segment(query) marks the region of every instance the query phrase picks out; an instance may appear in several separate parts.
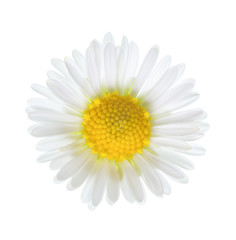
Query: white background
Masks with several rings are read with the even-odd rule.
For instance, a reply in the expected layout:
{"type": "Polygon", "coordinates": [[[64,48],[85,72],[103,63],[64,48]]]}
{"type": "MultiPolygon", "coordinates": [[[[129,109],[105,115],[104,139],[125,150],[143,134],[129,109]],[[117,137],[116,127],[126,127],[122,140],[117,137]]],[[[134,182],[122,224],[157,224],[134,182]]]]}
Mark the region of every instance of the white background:
{"type": "Polygon", "coordinates": [[[236,15],[235,1],[225,0],[192,0],[134,1],[124,0],[114,1],[96,0],[59,1],[6,0],[0,2],[0,103],[1,123],[0,136],[1,142],[0,203],[0,239],[35,239],[145,239],[174,240],[217,239],[236,239],[235,227],[236,215],[236,168],[235,151],[236,119],[235,115],[236,67],[236,37],[235,33],[236,15]],[[26,100],[37,95],[29,88],[33,82],[44,84],[46,79],[46,71],[52,68],[49,60],[53,57],[62,58],[69,55],[74,48],[84,52],[90,41],[96,38],[100,40],[107,31],[111,31],[119,43],[124,33],[138,44],[142,57],[152,45],[157,44],[161,47],[161,56],[172,54],[174,64],[185,62],[187,67],[184,77],[195,77],[197,81],[195,90],[201,93],[201,97],[197,104],[208,112],[211,128],[202,142],[208,151],[204,157],[193,158],[196,170],[187,172],[190,181],[186,186],[172,182],[172,194],[161,199],[155,197],[148,192],[146,203],[142,205],[127,203],[123,198],[111,208],[105,201],[92,213],[80,200],[80,191],[68,192],[64,184],[58,185],[53,183],[54,172],[49,169],[47,164],[40,164],[35,161],[39,153],[35,149],[36,140],[26,132],[30,123],[25,112],[26,100]]]}

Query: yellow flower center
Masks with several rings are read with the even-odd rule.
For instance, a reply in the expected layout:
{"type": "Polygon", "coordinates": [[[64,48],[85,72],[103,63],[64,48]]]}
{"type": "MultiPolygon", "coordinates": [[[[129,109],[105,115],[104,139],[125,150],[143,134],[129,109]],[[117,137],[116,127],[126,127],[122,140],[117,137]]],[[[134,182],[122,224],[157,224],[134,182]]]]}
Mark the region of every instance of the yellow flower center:
{"type": "Polygon", "coordinates": [[[134,98],[129,95],[125,96],[121,96],[116,92],[111,94],[106,92],[105,96],[96,98],[88,105],[88,109],[84,110],[84,118],[82,123],[83,127],[82,133],[84,138],[86,139],[86,143],[92,148],[93,153],[97,153],[100,158],[106,158],[110,160],[120,161],[131,159],[135,153],[142,153],[142,148],[149,146],[150,132],[151,127],[149,114],[141,105],[137,98],[134,98]]]}

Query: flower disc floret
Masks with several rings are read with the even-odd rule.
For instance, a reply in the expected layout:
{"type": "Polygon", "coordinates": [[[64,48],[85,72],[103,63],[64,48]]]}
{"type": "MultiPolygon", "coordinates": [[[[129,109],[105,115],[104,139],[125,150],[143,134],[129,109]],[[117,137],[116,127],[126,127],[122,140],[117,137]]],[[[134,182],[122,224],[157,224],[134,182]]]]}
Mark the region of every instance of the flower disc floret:
{"type": "Polygon", "coordinates": [[[119,95],[117,91],[113,93],[107,93],[102,97],[95,98],[88,106],[88,107],[84,112],[84,118],[82,123],[83,127],[82,133],[84,138],[86,139],[86,143],[91,147],[93,152],[98,154],[100,158],[106,158],[110,160],[122,161],[126,159],[131,159],[135,153],[142,153],[142,149],[148,146],[149,144],[151,126],[149,113],[143,108],[137,98],[131,97],[130,95],[124,96],[119,95]]]}

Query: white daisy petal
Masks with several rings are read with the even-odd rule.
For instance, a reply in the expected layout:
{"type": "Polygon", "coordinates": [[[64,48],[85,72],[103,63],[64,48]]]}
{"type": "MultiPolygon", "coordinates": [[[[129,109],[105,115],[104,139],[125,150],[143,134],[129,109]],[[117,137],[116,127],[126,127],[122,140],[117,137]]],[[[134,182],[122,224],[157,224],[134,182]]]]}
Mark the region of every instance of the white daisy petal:
{"type": "Polygon", "coordinates": [[[81,118],[79,117],[74,116],[67,114],[60,113],[56,111],[48,110],[42,110],[41,108],[41,110],[30,112],[28,115],[30,119],[39,122],[60,122],[73,123],[77,123],[82,122],[81,118]]]}
{"type": "Polygon", "coordinates": [[[129,190],[130,194],[132,194],[133,197],[136,201],[141,202],[144,200],[144,193],[142,185],[138,176],[134,169],[131,167],[129,163],[125,162],[123,163],[124,171],[124,176],[126,185],[129,190]]]}
{"type": "Polygon", "coordinates": [[[56,176],[56,179],[59,181],[63,181],[73,176],[77,171],[84,163],[87,160],[88,156],[87,152],[86,151],[81,153],[80,157],[76,157],[63,166],[56,176]]]}
{"type": "Polygon", "coordinates": [[[199,156],[204,155],[206,151],[203,147],[197,144],[192,144],[191,142],[190,147],[191,145],[191,149],[186,151],[181,150],[177,150],[180,152],[188,155],[199,156]]]}
{"type": "Polygon", "coordinates": [[[119,91],[123,91],[124,85],[124,75],[126,62],[125,51],[122,47],[120,50],[120,51],[117,61],[117,81],[116,86],[119,91]]]}
{"type": "Polygon", "coordinates": [[[150,74],[154,67],[156,63],[157,58],[159,53],[159,48],[158,46],[154,46],[154,47],[150,49],[145,58],[142,64],[134,82],[132,89],[132,94],[136,94],[139,93],[139,92],[142,87],[145,80],[150,74]]]}
{"type": "Polygon", "coordinates": [[[70,75],[68,71],[64,61],[60,59],[55,59],[55,58],[51,60],[52,64],[61,74],[62,75],[54,73],[53,75],[52,72],[54,71],[49,71],[48,73],[49,79],[55,80],[59,80],[60,81],[64,84],[71,87],[76,91],[76,85],[70,75]],[[61,76],[63,77],[60,77],[61,76]]]}
{"type": "Polygon", "coordinates": [[[121,46],[122,49],[124,49],[125,55],[126,58],[128,54],[128,50],[129,46],[128,40],[126,36],[123,36],[121,46]]]}
{"type": "Polygon", "coordinates": [[[147,78],[142,89],[140,89],[140,91],[138,95],[142,98],[143,97],[152,89],[155,85],[163,76],[171,64],[171,58],[170,56],[166,56],[160,61],[154,69],[150,76],[147,78]]]}
{"type": "Polygon", "coordinates": [[[182,136],[178,136],[176,137],[184,141],[194,141],[199,139],[205,136],[203,135],[205,134],[199,132],[189,135],[182,136]]]}
{"type": "Polygon", "coordinates": [[[87,48],[86,55],[86,63],[88,76],[88,80],[93,88],[94,92],[99,95],[99,91],[101,90],[100,75],[101,70],[102,54],[102,50],[100,45],[97,41],[93,41],[88,49],[87,48]]]}
{"type": "Polygon", "coordinates": [[[165,137],[151,137],[150,140],[152,144],[155,144],[160,146],[169,147],[173,148],[179,150],[177,149],[184,150],[190,150],[191,148],[189,144],[181,140],[174,139],[165,137]]]}
{"type": "Polygon", "coordinates": [[[74,114],[75,112],[73,111],[65,105],[61,103],[60,104],[58,103],[53,102],[47,99],[41,98],[31,98],[31,99],[27,101],[28,106],[35,110],[50,110],[60,112],[65,114],[67,113],[74,114]]]}
{"type": "Polygon", "coordinates": [[[127,58],[125,71],[124,76],[124,88],[125,92],[129,91],[132,84],[135,79],[135,74],[138,63],[138,50],[137,45],[133,42],[132,41],[129,45],[128,53],[127,58]]]}
{"type": "Polygon", "coordinates": [[[55,80],[49,80],[48,79],[47,84],[49,88],[54,94],[56,96],[63,101],[71,106],[80,110],[82,110],[84,107],[87,101],[82,95],[78,96],[67,87],[62,85],[61,83],[55,80]]]}
{"type": "Polygon", "coordinates": [[[66,59],[65,57],[65,63],[68,70],[71,75],[71,76],[77,84],[78,86],[84,94],[91,98],[95,96],[95,94],[89,82],[82,76],[81,72],[73,63],[71,59],[67,57],[66,59]]]}
{"type": "Polygon", "coordinates": [[[135,200],[133,195],[130,189],[128,188],[127,183],[126,184],[124,177],[122,182],[121,180],[121,185],[120,185],[122,193],[125,198],[128,202],[133,203],[135,200]]]}
{"type": "Polygon", "coordinates": [[[94,165],[92,169],[92,170],[88,177],[87,178],[81,194],[81,201],[84,203],[88,203],[89,207],[91,204],[91,198],[93,187],[93,185],[94,183],[97,170],[96,169],[94,165]]]}
{"type": "Polygon", "coordinates": [[[43,154],[42,154],[38,157],[37,161],[41,163],[52,161],[58,158],[59,158],[63,157],[67,155],[67,153],[58,151],[50,151],[52,152],[47,152],[43,154]]]}
{"type": "Polygon", "coordinates": [[[176,81],[176,82],[181,78],[184,73],[185,69],[185,65],[186,64],[182,63],[177,65],[178,67],[178,75],[176,81]]]}
{"type": "Polygon", "coordinates": [[[31,107],[28,107],[24,110],[27,111],[25,112],[29,114],[35,111],[35,109],[31,107]]]}
{"type": "Polygon", "coordinates": [[[45,137],[50,136],[63,134],[76,132],[80,132],[80,128],[79,126],[75,124],[63,123],[48,123],[43,125],[39,125],[34,129],[32,130],[31,135],[37,137],[45,137]]]}
{"type": "Polygon", "coordinates": [[[194,102],[198,99],[200,95],[197,93],[190,93],[182,97],[177,101],[170,104],[166,106],[161,109],[155,110],[152,114],[153,118],[156,118],[168,115],[169,113],[177,110],[181,108],[185,107],[194,102]]]}
{"type": "Polygon", "coordinates": [[[96,207],[101,201],[103,197],[105,189],[107,177],[107,161],[104,161],[99,167],[99,168],[95,177],[95,179],[93,187],[92,194],[91,198],[93,206],[95,206],[96,207]]]}
{"type": "Polygon", "coordinates": [[[59,59],[53,58],[51,61],[53,66],[61,73],[65,76],[68,76],[68,72],[64,63],[61,59],[59,59]]]}
{"type": "Polygon", "coordinates": [[[115,164],[112,162],[110,162],[108,168],[109,166],[108,174],[107,191],[107,195],[109,202],[109,203],[113,204],[114,203],[118,200],[119,196],[119,177],[115,168],[115,164]]]}
{"type": "Polygon", "coordinates": [[[184,64],[180,64],[169,69],[167,71],[163,76],[156,84],[148,93],[146,97],[144,102],[151,102],[155,101],[164,95],[165,96],[164,94],[169,88],[173,86],[174,83],[178,80],[180,72],[182,71],[183,65],[184,64]]]}
{"type": "Polygon", "coordinates": [[[164,193],[168,195],[171,193],[171,186],[170,185],[164,176],[158,171],[159,176],[162,182],[163,186],[164,193]]]}
{"type": "Polygon", "coordinates": [[[58,170],[60,169],[66,164],[73,159],[73,157],[69,155],[64,153],[64,154],[59,156],[52,160],[51,161],[49,165],[50,169],[53,170],[58,170]]]}
{"type": "Polygon", "coordinates": [[[93,158],[88,161],[85,162],[81,167],[74,175],[71,180],[70,184],[71,188],[70,190],[73,190],[81,186],[85,181],[88,177],[93,168],[94,163],[94,159],[93,158]]]}
{"type": "Polygon", "coordinates": [[[80,137],[82,135],[78,134],[72,134],[74,133],[68,135],[71,136],[71,135],[76,137],[76,136],[80,136],[76,138],[76,140],[70,144],[67,145],[60,148],[60,150],[65,151],[71,151],[77,153],[75,152],[79,152],[84,149],[84,147],[86,143],[85,139],[80,137]]]}
{"type": "Polygon", "coordinates": [[[207,129],[208,131],[210,127],[208,123],[202,122],[197,122],[196,125],[200,128],[200,132],[203,133],[207,131],[207,129]]]}
{"type": "Polygon", "coordinates": [[[151,162],[155,167],[156,168],[160,170],[166,174],[170,176],[175,180],[184,183],[186,183],[188,180],[187,176],[178,168],[174,166],[175,165],[169,163],[164,159],[160,157],[158,156],[160,155],[148,153],[146,150],[144,153],[144,156],[151,161],[151,162]]]}
{"type": "Polygon", "coordinates": [[[197,120],[202,120],[206,119],[208,115],[207,114],[204,110],[203,113],[203,114],[201,118],[197,120]]]}
{"type": "Polygon", "coordinates": [[[194,168],[194,166],[192,162],[184,156],[177,153],[169,149],[161,148],[162,147],[157,148],[154,146],[150,146],[150,148],[158,157],[159,158],[163,160],[161,161],[165,161],[180,167],[189,170],[194,168]]]}
{"type": "Polygon", "coordinates": [[[129,46],[128,39],[124,36],[122,40],[122,42],[119,53],[117,59],[117,81],[116,85],[117,89],[121,92],[124,92],[125,84],[125,79],[124,79],[126,67],[127,59],[129,48],[129,46]]]}
{"type": "Polygon", "coordinates": [[[58,101],[57,97],[54,96],[50,91],[50,90],[38,84],[32,84],[31,87],[34,91],[49,99],[53,100],[57,102],[58,101]]]}
{"type": "Polygon", "coordinates": [[[62,82],[66,82],[67,81],[65,77],[62,75],[54,71],[51,71],[51,70],[47,72],[47,74],[48,78],[52,80],[56,80],[62,82]]]}
{"type": "Polygon", "coordinates": [[[192,109],[190,110],[182,111],[167,115],[167,116],[159,118],[153,121],[152,122],[153,125],[159,125],[171,123],[184,122],[190,122],[200,120],[203,116],[204,112],[200,109],[192,109]]]}
{"type": "Polygon", "coordinates": [[[158,160],[157,166],[158,164],[158,169],[159,169],[163,172],[171,177],[175,180],[183,183],[187,183],[188,182],[188,178],[187,177],[181,170],[176,167],[175,167],[172,165],[159,161],[158,160]]]}
{"type": "Polygon", "coordinates": [[[75,139],[66,135],[63,135],[59,136],[53,136],[44,138],[37,143],[36,148],[37,150],[42,151],[51,151],[57,149],[61,147],[69,144],[75,141],[75,139]]]}
{"type": "Polygon", "coordinates": [[[116,86],[116,81],[117,71],[116,73],[117,67],[117,54],[115,46],[112,44],[110,43],[106,45],[104,55],[104,63],[105,73],[107,88],[111,91],[113,92],[115,90],[116,86]]]}
{"type": "Polygon", "coordinates": [[[75,50],[73,50],[72,55],[75,62],[77,66],[83,75],[81,76],[85,77],[87,75],[86,70],[85,60],[83,56],[79,51],[75,50]]]}
{"type": "Polygon", "coordinates": [[[162,182],[157,172],[155,172],[152,168],[152,166],[149,167],[147,163],[146,164],[144,159],[141,155],[137,155],[136,157],[136,161],[138,165],[141,170],[142,177],[144,181],[147,186],[155,195],[160,196],[163,194],[163,187],[162,182]]]}
{"type": "Polygon", "coordinates": [[[168,111],[168,112],[177,110],[184,107],[189,105],[190,104],[194,102],[198,99],[200,95],[197,93],[193,93],[195,92],[191,93],[190,93],[183,97],[178,101],[174,103],[174,102],[168,106],[166,106],[166,109],[162,109],[162,113],[161,111],[160,114],[163,114],[168,111]]]}
{"type": "Polygon", "coordinates": [[[168,124],[157,126],[152,127],[152,136],[183,136],[192,134],[197,132],[199,129],[196,125],[187,123],[171,123],[173,124],[168,124]]]}
{"type": "Polygon", "coordinates": [[[156,100],[154,104],[152,105],[156,105],[156,108],[163,109],[161,108],[166,108],[164,107],[170,105],[173,103],[175,103],[184,96],[188,94],[193,87],[195,83],[196,82],[192,79],[187,79],[183,81],[182,82],[182,83],[177,86],[173,88],[168,92],[161,98],[156,100]]]}
{"type": "Polygon", "coordinates": [[[109,32],[105,34],[103,41],[103,45],[104,49],[108,44],[113,44],[114,46],[115,43],[114,38],[110,32],[109,32]]]}

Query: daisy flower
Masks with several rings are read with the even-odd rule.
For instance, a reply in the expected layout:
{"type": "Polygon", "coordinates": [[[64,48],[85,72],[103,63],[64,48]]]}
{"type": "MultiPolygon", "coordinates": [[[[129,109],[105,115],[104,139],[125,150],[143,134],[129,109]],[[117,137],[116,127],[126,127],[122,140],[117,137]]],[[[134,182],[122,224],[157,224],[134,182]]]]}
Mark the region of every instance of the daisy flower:
{"type": "Polygon", "coordinates": [[[63,61],[59,59],[52,59],[52,63],[56,70],[48,72],[47,88],[37,84],[32,84],[32,88],[45,98],[34,98],[29,100],[27,111],[29,118],[38,123],[30,127],[30,133],[36,137],[44,137],[38,143],[36,148],[44,153],[37,158],[39,162],[50,162],[50,168],[58,171],[55,180],[59,182],[69,179],[67,187],[70,191],[84,185],[81,195],[82,201],[87,203],[91,207],[96,207],[102,200],[105,193],[108,202],[114,204],[118,199],[121,192],[129,202],[143,202],[145,197],[144,184],[153,193],[158,196],[170,194],[171,188],[165,176],[185,184],[188,180],[181,168],[192,169],[194,164],[183,155],[204,155],[204,149],[200,146],[193,143],[193,141],[201,138],[209,125],[201,121],[206,117],[206,113],[200,109],[180,110],[198,99],[199,95],[192,91],[195,81],[191,78],[180,80],[185,68],[184,64],[171,66],[171,57],[167,56],[157,63],[159,48],[155,46],[151,48],[138,69],[138,48],[134,42],[128,42],[127,37],[123,38],[121,45],[115,45],[112,34],[106,34],[102,43],[94,40],[87,49],[84,57],[79,51],[74,50],[72,54],[73,58],[66,57],[63,61]]]}

